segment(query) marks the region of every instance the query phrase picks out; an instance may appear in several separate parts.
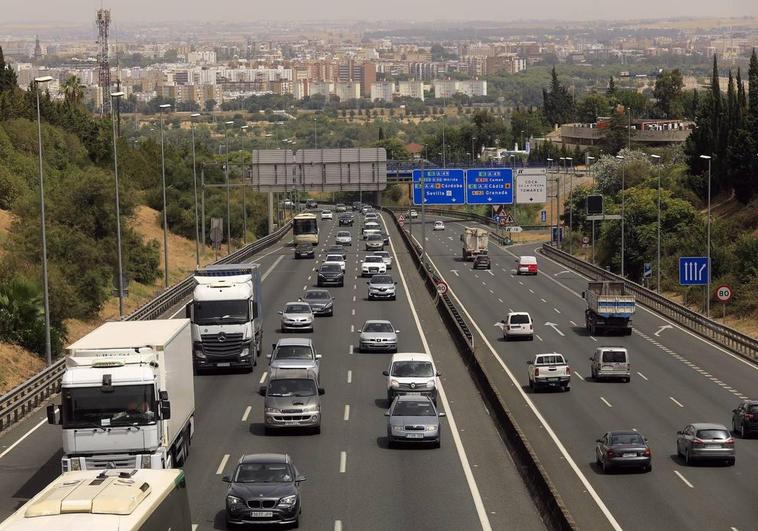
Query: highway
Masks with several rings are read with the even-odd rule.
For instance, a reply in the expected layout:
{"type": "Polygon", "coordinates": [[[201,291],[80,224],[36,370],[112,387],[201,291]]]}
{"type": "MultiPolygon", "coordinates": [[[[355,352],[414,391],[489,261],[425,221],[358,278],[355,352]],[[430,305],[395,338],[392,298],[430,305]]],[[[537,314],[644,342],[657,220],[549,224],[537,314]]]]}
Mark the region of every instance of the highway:
{"type": "MultiPolygon", "coordinates": [[[[758,475],[758,440],[736,440],[737,466],[706,465],[686,466],[676,455],[676,432],[689,422],[719,422],[731,428],[731,410],[758,390],[758,367],[684,330],[640,306],[633,322],[634,334],[628,337],[591,337],[585,333],[582,294],[588,280],[537,253],[538,244],[502,248],[491,244],[492,271],[473,271],[470,262],[461,262],[461,228],[476,224],[446,221],[446,231],[432,232],[431,225],[436,218],[430,216],[426,232],[428,257],[449,285],[455,303],[485,341],[478,343],[487,356],[488,369],[497,375],[496,383],[581,529],[659,529],[746,530],[758,527],[758,507],[755,496],[755,479],[758,475]],[[652,473],[623,472],[604,475],[594,463],[594,440],[613,429],[636,429],[648,438],[653,452],[652,473]],[[538,352],[563,352],[574,371],[570,393],[529,393],[526,362],[538,352]],[[631,383],[590,381],[589,357],[595,346],[622,345],[629,349],[632,366],[631,383]],[[535,323],[535,341],[504,341],[497,323],[510,311],[529,311],[535,323]],[[536,276],[515,276],[514,259],[520,254],[537,256],[541,273],[536,276]]],[[[420,224],[414,222],[414,237],[421,238],[420,224]]]]}
{"type": "MultiPolygon", "coordinates": [[[[224,474],[230,473],[241,454],[263,452],[289,452],[300,471],[308,478],[303,487],[302,529],[338,530],[343,529],[508,529],[531,530],[545,527],[435,309],[393,225],[388,224],[394,265],[390,272],[398,283],[397,301],[366,301],[366,279],[355,278],[363,250],[358,251],[360,219],[358,215],[353,232],[354,244],[348,255],[345,288],[328,288],[336,298],[335,316],[317,318],[312,338],[322,358],[321,383],[325,390],[321,435],[290,433],[263,435],[263,398],[256,393],[261,382],[265,381],[266,361],[262,358],[253,374],[206,374],[195,376],[196,430],[186,468],[193,521],[199,530],[224,528],[224,474]],[[441,408],[449,414],[443,421],[441,449],[417,448],[387,449],[385,383],[381,371],[387,368],[390,354],[358,354],[356,330],[368,319],[390,319],[399,331],[400,351],[431,351],[442,377],[441,408]]],[[[59,474],[60,427],[46,425],[42,409],[0,437],[0,519],[6,516],[59,474]]],[[[277,244],[256,258],[264,274],[264,353],[279,336],[277,311],[315,284],[314,260],[294,260],[290,246],[277,244]]],[[[321,223],[322,239],[319,250],[334,242],[337,221],[321,223]]]]}

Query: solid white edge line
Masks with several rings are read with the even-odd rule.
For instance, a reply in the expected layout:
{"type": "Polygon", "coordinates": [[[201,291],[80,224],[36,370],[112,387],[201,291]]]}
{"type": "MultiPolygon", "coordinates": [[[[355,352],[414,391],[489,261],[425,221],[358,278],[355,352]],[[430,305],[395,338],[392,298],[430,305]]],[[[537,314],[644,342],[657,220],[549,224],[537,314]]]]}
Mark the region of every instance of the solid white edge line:
{"type": "Polygon", "coordinates": [[[246,422],[247,421],[252,410],[252,406],[248,405],[245,410],[241,420],[242,422],[246,422]]]}
{"type": "Polygon", "coordinates": [[[225,454],[222,459],[216,471],[216,475],[220,475],[222,474],[227,462],[228,461],[230,456],[229,454],[225,454]]]}
{"type": "Polygon", "coordinates": [[[345,473],[346,471],[347,459],[347,455],[346,451],[341,451],[340,453],[340,457],[339,472],[341,473],[345,473]]]}
{"type": "MultiPolygon", "coordinates": [[[[47,423],[47,418],[44,418],[38,423],[29,430],[22,436],[7,448],[0,454],[0,459],[9,453],[24,440],[35,431],[44,424],[47,423]]],[[[56,412],[58,409],[56,407],[56,412]]]]}
{"type": "Polygon", "coordinates": [[[687,480],[682,474],[675,470],[674,472],[681,480],[683,482],[690,488],[694,489],[694,485],[687,480]]]}
{"type": "MultiPolygon", "coordinates": [[[[552,428],[523,389],[519,382],[504,362],[475,321],[450,287],[450,285],[442,275],[436,265],[427,254],[427,259],[435,268],[440,276],[448,285],[448,292],[457,302],[471,324],[479,334],[495,358],[509,377],[515,387],[544,428],[564,458],[611,525],[617,531],[622,531],[622,528],[584,474],[580,469],[552,428]]],[[[518,257],[510,251],[504,250],[513,256],[518,257]]],[[[544,276],[553,280],[548,274],[544,276]]]]}
{"type": "MultiPolygon", "coordinates": [[[[447,418],[452,436],[463,470],[483,531],[491,531],[492,529],[481,495],[466,454],[452,410],[441,382],[438,387],[439,397],[447,414],[447,418]]],[[[411,297],[407,283],[396,253],[392,239],[390,239],[390,247],[397,263],[398,271],[418,331],[426,354],[432,355],[413,301],[411,297]]],[[[386,230],[386,225],[383,214],[381,218],[386,230]]]]}

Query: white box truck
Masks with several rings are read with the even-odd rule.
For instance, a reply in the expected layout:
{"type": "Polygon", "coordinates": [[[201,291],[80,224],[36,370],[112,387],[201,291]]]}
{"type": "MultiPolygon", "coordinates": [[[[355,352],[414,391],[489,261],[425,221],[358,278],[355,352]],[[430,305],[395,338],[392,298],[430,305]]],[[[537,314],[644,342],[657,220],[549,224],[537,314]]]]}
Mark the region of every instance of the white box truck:
{"type": "Polygon", "coordinates": [[[187,458],[194,429],[195,404],[191,353],[192,347],[189,321],[185,319],[107,322],[67,348],[66,368],[61,384],[61,405],[47,407],[48,423],[62,425],[63,455],[62,472],[105,468],[160,469],[181,466],[187,458]]]}
{"type": "Polygon", "coordinates": [[[196,370],[211,368],[239,368],[252,371],[261,352],[263,338],[262,315],[262,291],[259,264],[222,264],[197,269],[194,276],[196,283],[193,294],[193,300],[187,304],[185,316],[192,321],[193,360],[196,370]]]}

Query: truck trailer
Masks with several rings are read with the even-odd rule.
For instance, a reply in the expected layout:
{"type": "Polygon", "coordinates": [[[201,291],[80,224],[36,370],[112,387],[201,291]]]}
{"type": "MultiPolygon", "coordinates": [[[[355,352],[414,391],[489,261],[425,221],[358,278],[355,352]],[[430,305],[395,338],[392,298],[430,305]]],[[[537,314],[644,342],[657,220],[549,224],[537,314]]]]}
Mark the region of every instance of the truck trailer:
{"type": "Polygon", "coordinates": [[[631,335],[632,331],[631,324],[632,317],[635,312],[636,304],[634,295],[626,294],[624,282],[618,281],[590,281],[587,290],[581,293],[587,304],[585,312],[586,332],[593,336],[598,332],[620,331],[625,335],[631,335]]]}
{"type": "Polygon", "coordinates": [[[464,232],[460,237],[462,244],[462,257],[464,261],[469,260],[473,260],[476,255],[483,254],[487,254],[488,250],[488,231],[484,229],[471,227],[465,227],[464,232]]]}
{"type": "Polygon", "coordinates": [[[61,406],[50,405],[47,409],[48,423],[62,425],[63,456],[61,462],[63,472],[112,468],[144,469],[162,469],[182,466],[187,459],[194,430],[195,405],[191,353],[192,346],[189,320],[184,319],[146,321],[119,321],[105,323],[67,348],[66,371],[61,380],[61,406]]]}
{"type": "Polygon", "coordinates": [[[259,265],[254,263],[213,265],[197,269],[194,276],[196,283],[193,294],[193,300],[186,305],[185,315],[192,321],[192,359],[196,370],[211,368],[239,368],[252,371],[261,353],[263,336],[262,317],[262,289],[259,265]]]}

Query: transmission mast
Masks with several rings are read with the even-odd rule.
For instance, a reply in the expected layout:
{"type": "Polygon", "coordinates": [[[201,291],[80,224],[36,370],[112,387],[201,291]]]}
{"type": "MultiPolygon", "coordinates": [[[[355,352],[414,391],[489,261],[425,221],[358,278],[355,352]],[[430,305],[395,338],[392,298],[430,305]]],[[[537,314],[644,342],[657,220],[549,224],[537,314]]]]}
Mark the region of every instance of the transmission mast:
{"type": "Polygon", "coordinates": [[[109,9],[99,9],[97,12],[97,17],[96,21],[98,29],[98,55],[97,59],[99,67],[99,73],[98,78],[102,93],[102,114],[108,114],[110,111],[110,94],[111,82],[109,60],[109,49],[108,40],[111,17],[109,9]]]}

